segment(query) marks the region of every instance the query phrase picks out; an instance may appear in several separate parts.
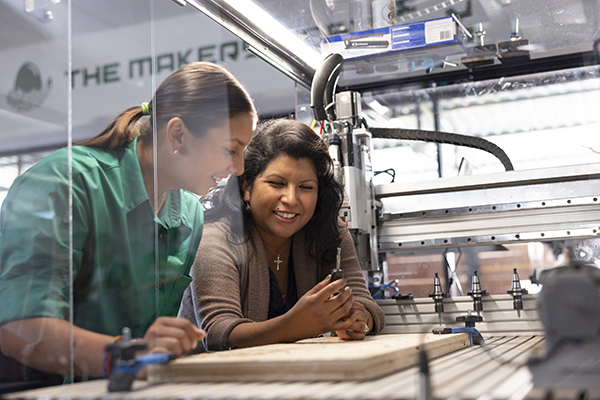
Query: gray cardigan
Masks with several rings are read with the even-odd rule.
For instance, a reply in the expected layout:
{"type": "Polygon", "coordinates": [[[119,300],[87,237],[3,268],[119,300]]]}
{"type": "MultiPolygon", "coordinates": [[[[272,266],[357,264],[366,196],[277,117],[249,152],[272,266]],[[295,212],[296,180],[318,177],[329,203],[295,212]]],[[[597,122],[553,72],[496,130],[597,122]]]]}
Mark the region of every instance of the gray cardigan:
{"type": "MultiPolygon", "coordinates": [[[[270,287],[268,262],[261,237],[254,227],[250,226],[250,239],[245,242],[241,234],[233,234],[225,218],[205,225],[203,237],[190,273],[193,279],[183,296],[179,316],[188,319],[207,332],[207,336],[203,342],[204,349],[199,348],[195,351],[219,351],[227,348],[228,337],[233,329],[239,324],[247,322],[259,322],[267,320],[269,303],[270,287]]],[[[354,300],[363,304],[373,317],[373,334],[381,331],[385,325],[384,314],[380,307],[371,297],[358,262],[352,238],[347,228],[341,229],[341,264],[347,284],[352,288],[354,300]]],[[[293,235],[293,262],[295,279],[299,298],[312,288],[330,272],[334,265],[319,266],[309,255],[305,239],[304,229],[293,235]]]]}

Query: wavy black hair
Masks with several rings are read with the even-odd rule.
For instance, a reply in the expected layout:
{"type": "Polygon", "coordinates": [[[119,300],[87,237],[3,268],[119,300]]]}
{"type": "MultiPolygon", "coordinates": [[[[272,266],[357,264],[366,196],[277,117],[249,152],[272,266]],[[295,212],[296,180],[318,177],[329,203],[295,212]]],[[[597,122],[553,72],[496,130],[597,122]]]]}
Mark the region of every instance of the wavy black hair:
{"type": "Polygon", "coordinates": [[[241,182],[245,182],[252,188],[256,179],[274,159],[283,155],[298,159],[307,159],[315,166],[318,182],[318,199],[313,216],[303,228],[309,245],[309,254],[318,263],[329,264],[335,260],[336,249],[341,243],[339,231],[339,213],[343,200],[343,188],[334,175],[333,161],[330,157],[326,143],[308,126],[298,121],[287,119],[275,119],[261,123],[252,139],[244,151],[244,172],[240,177],[230,176],[226,185],[217,187],[201,199],[205,209],[205,221],[210,222],[224,217],[228,218],[233,231],[245,231],[245,240],[248,239],[248,224],[252,219],[252,212],[245,207],[241,182]]]}

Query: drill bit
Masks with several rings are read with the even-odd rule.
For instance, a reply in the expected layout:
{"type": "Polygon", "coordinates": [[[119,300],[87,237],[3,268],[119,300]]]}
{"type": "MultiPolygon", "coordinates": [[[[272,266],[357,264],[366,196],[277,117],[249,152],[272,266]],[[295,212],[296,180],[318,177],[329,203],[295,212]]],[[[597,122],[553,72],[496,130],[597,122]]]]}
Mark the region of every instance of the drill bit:
{"type": "Polygon", "coordinates": [[[518,318],[522,317],[520,311],[523,307],[522,295],[524,291],[521,287],[520,283],[520,279],[516,268],[513,269],[511,290],[507,291],[507,293],[513,295],[513,307],[517,312],[518,318]]]}
{"type": "Polygon", "coordinates": [[[435,273],[434,282],[434,289],[433,293],[428,295],[434,299],[434,304],[435,312],[437,312],[440,326],[442,325],[441,317],[441,313],[444,311],[443,302],[444,293],[443,293],[440,280],[437,273],[435,273]]]}
{"type": "Polygon", "coordinates": [[[472,282],[472,289],[470,294],[473,299],[473,309],[477,312],[477,316],[480,316],[480,312],[483,308],[482,303],[482,297],[483,291],[482,293],[481,287],[480,280],[478,276],[477,271],[474,271],[472,282]]]}

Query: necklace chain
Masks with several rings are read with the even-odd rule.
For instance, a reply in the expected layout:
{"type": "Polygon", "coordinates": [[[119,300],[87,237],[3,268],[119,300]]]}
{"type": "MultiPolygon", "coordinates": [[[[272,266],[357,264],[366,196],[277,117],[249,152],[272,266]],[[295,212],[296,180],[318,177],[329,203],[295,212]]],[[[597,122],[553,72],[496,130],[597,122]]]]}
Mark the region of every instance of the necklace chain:
{"type": "Polygon", "coordinates": [[[280,259],[280,255],[284,250],[286,247],[288,242],[290,241],[291,237],[284,243],[284,245],[279,253],[274,250],[269,246],[265,243],[263,241],[264,246],[268,248],[270,250],[275,254],[277,255],[277,259],[273,261],[276,263],[277,263],[277,269],[279,272],[280,265],[283,261],[280,259]]]}

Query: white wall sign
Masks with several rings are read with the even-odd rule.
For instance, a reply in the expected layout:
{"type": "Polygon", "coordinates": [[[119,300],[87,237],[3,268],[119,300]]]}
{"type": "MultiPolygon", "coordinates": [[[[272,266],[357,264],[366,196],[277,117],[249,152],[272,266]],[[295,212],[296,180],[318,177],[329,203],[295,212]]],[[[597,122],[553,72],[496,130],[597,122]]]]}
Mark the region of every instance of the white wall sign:
{"type": "MultiPolygon", "coordinates": [[[[72,41],[72,104],[73,138],[77,140],[95,135],[123,109],[150,100],[153,92],[153,71],[155,75],[154,84],[158,85],[169,74],[186,63],[197,61],[209,61],[221,64],[235,75],[247,88],[255,100],[260,113],[264,115],[285,114],[294,110],[294,84],[292,80],[245,50],[245,43],[199,12],[194,10],[184,16],[158,20],[152,25],[150,21],[118,27],[109,26],[79,35],[74,35],[72,41]],[[154,54],[156,62],[152,66],[151,59],[154,54]],[[154,36],[154,49],[151,43],[154,36]]],[[[32,45],[8,48],[1,51],[2,69],[0,76],[0,153],[43,147],[66,143],[68,111],[68,44],[65,26],[55,25],[51,41],[32,45]]]]}

